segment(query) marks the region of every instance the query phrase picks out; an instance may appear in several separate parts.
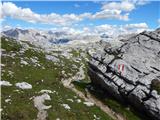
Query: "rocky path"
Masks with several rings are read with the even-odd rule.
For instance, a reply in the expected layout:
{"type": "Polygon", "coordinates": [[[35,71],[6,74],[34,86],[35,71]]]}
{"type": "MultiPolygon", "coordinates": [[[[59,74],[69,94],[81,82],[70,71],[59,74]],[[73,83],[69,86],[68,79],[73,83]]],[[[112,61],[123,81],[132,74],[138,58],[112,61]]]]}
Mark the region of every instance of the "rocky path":
{"type": "Polygon", "coordinates": [[[47,94],[45,93],[40,96],[38,96],[34,97],[34,106],[38,109],[37,120],[46,120],[46,119],[48,115],[46,110],[52,107],[51,105],[48,106],[44,105],[45,100],[51,100],[50,96],[47,94]]]}
{"type": "Polygon", "coordinates": [[[68,88],[77,94],[79,97],[88,102],[93,103],[97,106],[104,112],[108,114],[112,119],[117,120],[126,120],[123,116],[117,113],[116,113],[113,111],[106,105],[92,95],[87,91],[89,90],[86,90],[86,94],[82,92],[75,88],[75,86],[70,82],[77,80],[84,79],[85,77],[84,75],[80,75],[80,73],[83,73],[82,70],[81,66],[80,69],[75,76],[72,77],[68,79],[63,79],[61,80],[63,85],[67,88],[68,88]],[[84,77],[79,77],[82,76],[84,77]]]}

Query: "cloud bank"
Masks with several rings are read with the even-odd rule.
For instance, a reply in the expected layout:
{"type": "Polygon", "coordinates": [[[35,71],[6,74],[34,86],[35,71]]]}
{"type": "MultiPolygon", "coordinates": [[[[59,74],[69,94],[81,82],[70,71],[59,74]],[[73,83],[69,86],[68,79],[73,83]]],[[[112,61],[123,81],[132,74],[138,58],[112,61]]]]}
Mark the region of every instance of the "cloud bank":
{"type": "Polygon", "coordinates": [[[129,16],[130,12],[136,8],[136,6],[145,4],[146,3],[141,1],[143,0],[138,1],[134,0],[133,1],[129,1],[125,0],[127,1],[115,2],[107,2],[102,5],[100,11],[99,11],[95,13],[91,13],[73,14],[63,14],[63,15],[55,13],[45,14],[39,14],[34,12],[29,8],[22,8],[17,6],[13,3],[9,2],[5,2],[0,4],[1,12],[0,10],[0,15],[1,19],[7,17],[7,16],[12,18],[17,19],[23,20],[28,22],[37,23],[50,24],[62,26],[66,26],[71,25],[74,23],[76,23],[84,20],[85,19],[110,19],[125,20],[123,21],[129,20],[129,16]]]}

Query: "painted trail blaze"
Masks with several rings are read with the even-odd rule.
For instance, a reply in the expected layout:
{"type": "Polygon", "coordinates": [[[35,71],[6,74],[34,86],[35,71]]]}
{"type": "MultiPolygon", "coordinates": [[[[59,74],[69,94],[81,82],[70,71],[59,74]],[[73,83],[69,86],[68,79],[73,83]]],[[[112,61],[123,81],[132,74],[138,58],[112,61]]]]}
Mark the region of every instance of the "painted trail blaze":
{"type": "Polygon", "coordinates": [[[124,71],[124,64],[118,64],[118,70],[120,73],[121,75],[124,71]]]}

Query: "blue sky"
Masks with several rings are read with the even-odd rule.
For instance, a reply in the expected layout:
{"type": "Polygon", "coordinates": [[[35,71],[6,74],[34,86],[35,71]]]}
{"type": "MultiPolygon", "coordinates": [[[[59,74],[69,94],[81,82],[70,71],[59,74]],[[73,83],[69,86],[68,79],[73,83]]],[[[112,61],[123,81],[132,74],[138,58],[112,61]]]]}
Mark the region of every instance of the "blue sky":
{"type": "MultiPolygon", "coordinates": [[[[71,2],[67,1],[65,2],[47,1],[45,2],[41,1],[37,2],[27,1],[29,2],[23,1],[19,2],[17,1],[13,1],[15,2],[11,2],[10,7],[8,4],[10,10],[14,12],[14,8],[13,5],[20,9],[20,13],[18,14],[22,14],[22,16],[16,14],[16,13],[12,12],[8,12],[6,9],[3,16],[2,12],[3,20],[2,25],[5,26],[17,27],[28,28],[36,28],[51,29],[55,27],[66,27],[64,26],[71,27],[81,29],[84,27],[94,28],[93,27],[107,24],[112,25],[119,25],[134,24],[145,23],[148,27],[150,29],[154,29],[158,27],[158,20],[160,17],[160,3],[159,1],[155,1],[147,2],[141,4],[133,2],[131,2],[131,9],[125,8],[127,9],[119,8],[116,6],[117,5],[113,6],[109,3],[113,2],[118,3],[123,6],[121,1],[101,2],[84,1],[78,2],[71,2]],[[22,18],[24,14],[28,14],[25,16],[28,16],[29,13],[24,12],[23,9],[30,9],[34,14],[39,15],[50,15],[52,12],[60,17],[53,16],[53,19],[52,17],[46,18],[49,20],[45,20],[44,21],[45,17],[41,18],[36,18],[38,17],[29,18],[32,16],[22,18]],[[87,13],[91,14],[90,17],[81,17],[80,15],[85,14],[83,13],[87,13]],[[72,16],[66,17],[62,17],[62,16],[67,14],[68,15],[75,14],[74,18],[70,17],[72,16]],[[98,17],[97,12],[101,12],[98,14],[106,15],[106,17],[98,17]],[[119,12],[119,11],[122,13],[113,13],[112,15],[113,10],[114,9],[119,12]],[[121,20],[121,17],[125,17],[125,16],[129,18],[122,18],[121,20]],[[106,6],[108,6],[104,9],[102,8],[106,6]],[[109,12],[110,16],[107,15],[109,12]],[[108,11],[106,12],[104,14],[104,11],[108,11]],[[60,23],[57,21],[61,21],[60,23]],[[31,20],[32,22],[29,21],[31,20]]],[[[6,1],[1,3],[3,7],[3,4],[7,2],[6,1]]]]}

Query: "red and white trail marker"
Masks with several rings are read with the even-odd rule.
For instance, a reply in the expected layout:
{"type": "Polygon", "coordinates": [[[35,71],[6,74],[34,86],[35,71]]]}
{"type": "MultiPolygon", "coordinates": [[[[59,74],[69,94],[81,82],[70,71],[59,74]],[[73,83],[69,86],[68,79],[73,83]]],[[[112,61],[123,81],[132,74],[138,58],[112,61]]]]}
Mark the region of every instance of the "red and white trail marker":
{"type": "Polygon", "coordinates": [[[118,70],[120,73],[121,75],[124,71],[124,64],[118,64],[118,70]]]}

